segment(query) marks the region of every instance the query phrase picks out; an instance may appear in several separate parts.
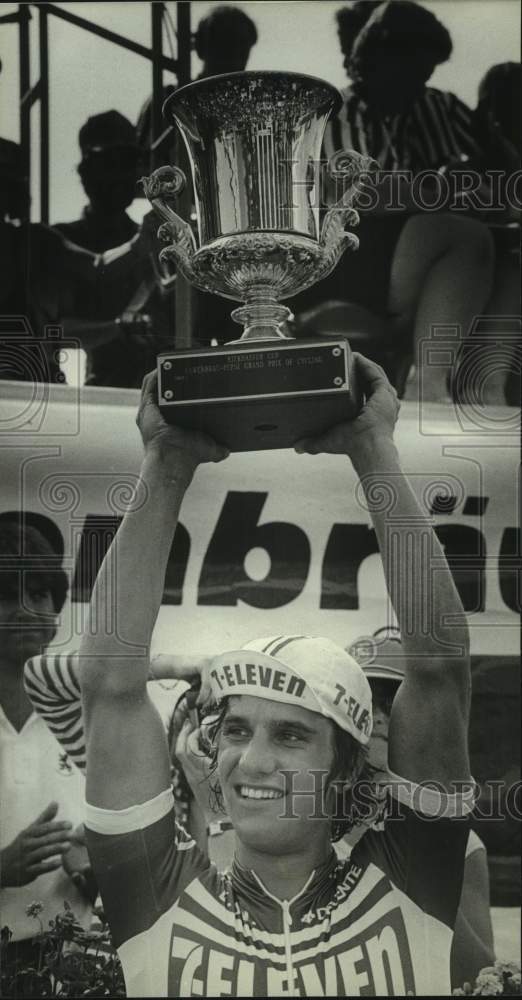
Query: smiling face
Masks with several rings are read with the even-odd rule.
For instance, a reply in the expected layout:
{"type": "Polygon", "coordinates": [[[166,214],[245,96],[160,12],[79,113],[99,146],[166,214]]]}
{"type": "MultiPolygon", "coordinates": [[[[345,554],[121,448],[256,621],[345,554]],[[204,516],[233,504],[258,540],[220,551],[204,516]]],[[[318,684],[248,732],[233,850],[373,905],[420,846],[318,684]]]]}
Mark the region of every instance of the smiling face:
{"type": "Polygon", "coordinates": [[[321,715],[299,707],[252,696],[230,697],[218,740],[217,771],[227,810],[240,841],[246,846],[264,853],[281,855],[330,845],[330,821],[324,813],[322,818],[310,818],[313,811],[321,813],[322,795],[334,758],[333,723],[321,715]],[[285,771],[293,772],[292,786],[294,795],[290,794],[285,771]],[[306,791],[307,795],[294,794],[306,791]],[[321,771],[321,776],[311,773],[321,771]]]}

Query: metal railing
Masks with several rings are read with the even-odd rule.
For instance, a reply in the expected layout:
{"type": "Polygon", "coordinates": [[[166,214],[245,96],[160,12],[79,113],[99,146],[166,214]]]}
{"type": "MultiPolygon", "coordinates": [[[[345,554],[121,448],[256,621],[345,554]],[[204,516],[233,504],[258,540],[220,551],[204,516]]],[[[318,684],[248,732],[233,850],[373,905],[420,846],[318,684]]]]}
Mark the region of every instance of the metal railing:
{"type": "MultiPolygon", "coordinates": [[[[28,222],[30,217],[31,163],[31,113],[33,105],[40,101],[40,153],[39,162],[40,196],[40,222],[49,224],[50,207],[49,194],[50,160],[49,121],[50,110],[49,89],[49,41],[48,18],[55,17],[149,60],[152,71],[152,95],[150,161],[152,167],[156,166],[160,145],[166,133],[162,123],[163,72],[167,70],[176,74],[178,87],[190,81],[191,21],[191,3],[185,0],[176,3],[177,59],[171,58],[163,53],[163,23],[166,3],[154,0],[150,4],[151,44],[150,48],[52,3],[40,3],[19,4],[18,11],[0,17],[0,24],[17,23],[19,40],[20,141],[22,170],[26,193],[22,221],[28,222]],[[39,79],[31,86],[31,72],[30,25],[33,9],[38,16],[39,60],[39,79]]],[[[184,279],[178,274],[176,297],[176,344],[182,347],[191,342],[191,291],[184,279]]]]}

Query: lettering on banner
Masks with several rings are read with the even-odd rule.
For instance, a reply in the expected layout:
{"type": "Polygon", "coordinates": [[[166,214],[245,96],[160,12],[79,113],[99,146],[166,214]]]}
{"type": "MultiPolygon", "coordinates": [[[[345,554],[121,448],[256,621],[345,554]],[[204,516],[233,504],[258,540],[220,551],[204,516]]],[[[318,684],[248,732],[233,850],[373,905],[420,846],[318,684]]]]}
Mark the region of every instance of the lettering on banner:
{"type": "MultiPolygon", "coordinates": [[[[72,602],[85,603],[90,601],[92,590],[101,565],[122,521],[122,517],[110,516],[88,515],[84,522],[77,555],[71,593],[72,602]]],[[[163,598],[162,603],[166,605],[178,605],[182,603],[183,586],[190,553],[190,537],[183,524],[178,524],[176,530],[167,568],[163,598]]]]}
{"type": "Polygon", "coordinates": [[[358,573],[362,564],[367,557],[379,552],[375,531],[367,526],[359,524],[333,524],[325,550],[322,569],[322,581],[320,607],[324,609],[338,609],[355,610],[359,608],[358,573]]]}
{"type": "MultiPolygon", "coordinates": [[[[306,586],[313,559],[322,559],[320,592],[317,596],[318,607],[323,610],[357,610],[361,606],[357,580],[364,560],[379,552],[375,532],[365,524],[333,523],[323,554],[312,551],[312,541],[301,527],[289,521],[272,521],[258,524],[269,493],[230,491],[227,495],[202,559],[197,600],[199,605],[219,607],[236,606],[241,602],[253,608],[268,609],[281,607],[298,598],[306,586]],[[251,550],[261,548],[269,557],[270,567],[265,579],[251,579],[245,568],[245,561],[251,550]]],[[[466,613],[483,612],[486,608],[486,567],[495,554],[487,551],[486,537],[476,526],[459,523],[435,524],[466,613]]],[[[73,603],[88,603],[100,566],[121,522],[120,517],[92,514],[85,519],[78,549],[71,593],[73,603]]],[[[498,558],[499,587],[503,603],[515,613],[521,609],[521,557],[517,529],[507,526],[503,531],[498,558]]],[[[192,545],[189,533],[183,524],[178,524],[168,563],[163,600],[164,605],[183,604],[183,589],[192,545]]],[[[463,511],[467,517],[482,513],[487,507],[488,497],[468,497],[463,511]]],[[[454,510],[448,510],[445,516],[454,515],[454,510]]]]}
{"type": "Polygon", "coordinates": [[[300,595],[307,580],[311,558],[310,542],[305,532],[294,524],[282,521],[258,524],[268,493],[230,491],[227,496],[204,558],[199,581],[198,605],[236,606],[240,600],[253,607],[269,609],[282,606],[300,595]],[[265,549],[270,559],[270,571],[265,581],[254,581],[245,572],[244,563],[248,552],[257,547],[265,549]]]}
{"type": "Polygon", "coordinates": [[[122,517],[88,515],[84,521],[75,567],[71,590],[71,597],[74,602],[87,603],[90,599],[93,587],[101,564],[113,540],[122,521],[122,517]]]}
{"type": "Polygon", "coordinates": [[[473,527],[460,524],[437,524],[434,529],[444,549],[446,558],[465,611],[469,613],[485,611],[486,603],[486,580],[485,576],[486,556],[486,540],[482,533],[473,527]]]}

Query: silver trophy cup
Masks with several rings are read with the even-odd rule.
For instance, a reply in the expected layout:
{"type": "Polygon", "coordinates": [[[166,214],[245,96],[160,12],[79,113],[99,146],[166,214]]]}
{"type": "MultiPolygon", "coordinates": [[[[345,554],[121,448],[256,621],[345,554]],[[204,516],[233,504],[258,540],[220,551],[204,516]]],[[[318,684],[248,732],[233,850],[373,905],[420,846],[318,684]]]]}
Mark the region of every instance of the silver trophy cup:
{"type": "Polygon", "coordinates": [[[370,161],[352,152],[335,156],[332,174],[342,181],[342,197],[327,210],[321,225],[321,144],[328,115],[340,108],[340,94],[325,81],[302,75],[273,72],[243,72],[205,79],[181,88],[165,101],[164,116],[180,128],[190,161],[198,232],[175,212],[173,205],[186,180],[178,166],[161,167],[143,181],[145,193],[164,222],[158,234],[168,245],[160,252],[197,288],[244,303],[232,312],[232,318],[244,326],[240,339],[217,349],[170,352],[158,358],[159,404],[168,421],[204,430],[234,450],[283,447],[355,414],[360,402],[353,380],[350,347],[345,339],[295,341],[284,328],[291,311],[280,303],[330,274],[346,248],[357,249],[358,238],[343,227],[359,222],[352,203],[370,161]]]}

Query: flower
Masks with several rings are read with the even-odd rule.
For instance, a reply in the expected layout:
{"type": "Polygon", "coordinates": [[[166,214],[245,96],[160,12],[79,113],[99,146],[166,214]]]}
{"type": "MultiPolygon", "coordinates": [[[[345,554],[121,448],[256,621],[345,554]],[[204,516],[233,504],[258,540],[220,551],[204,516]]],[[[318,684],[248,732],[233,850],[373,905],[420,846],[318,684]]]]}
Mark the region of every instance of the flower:
{"type": "Polygon", "coordinates": [[[497,961],[495,964],[495,969],[502,974],[513,975],[520,975],[520,964],[513,961],[497,961]]]}
{"type": "Polygon", "coordinates": [[[476,981],[476,985],[472,995],[478,995],[495,996],[504,994],[504,985],[502,979],[494,969],[490,970],[489,968],[481,971],[476,981]]]}
{"type": "Polygon", "coordinates": [[[473,988],[469,983],[464,983],[462,988],[455,989],[452,993],[453,996],[480,995],[485,996],[516,995],[520,996],[521,976],[520,964],[516,962],[506,962],[496,961],[493,966],[484,967],[478,975],[473,988]]]}
{"type": "Polygon", "coordinates": [[[45,905],[40,901],[32,901],[26,908],[26,915],[36,919],[43,910],[45,905]]]}

